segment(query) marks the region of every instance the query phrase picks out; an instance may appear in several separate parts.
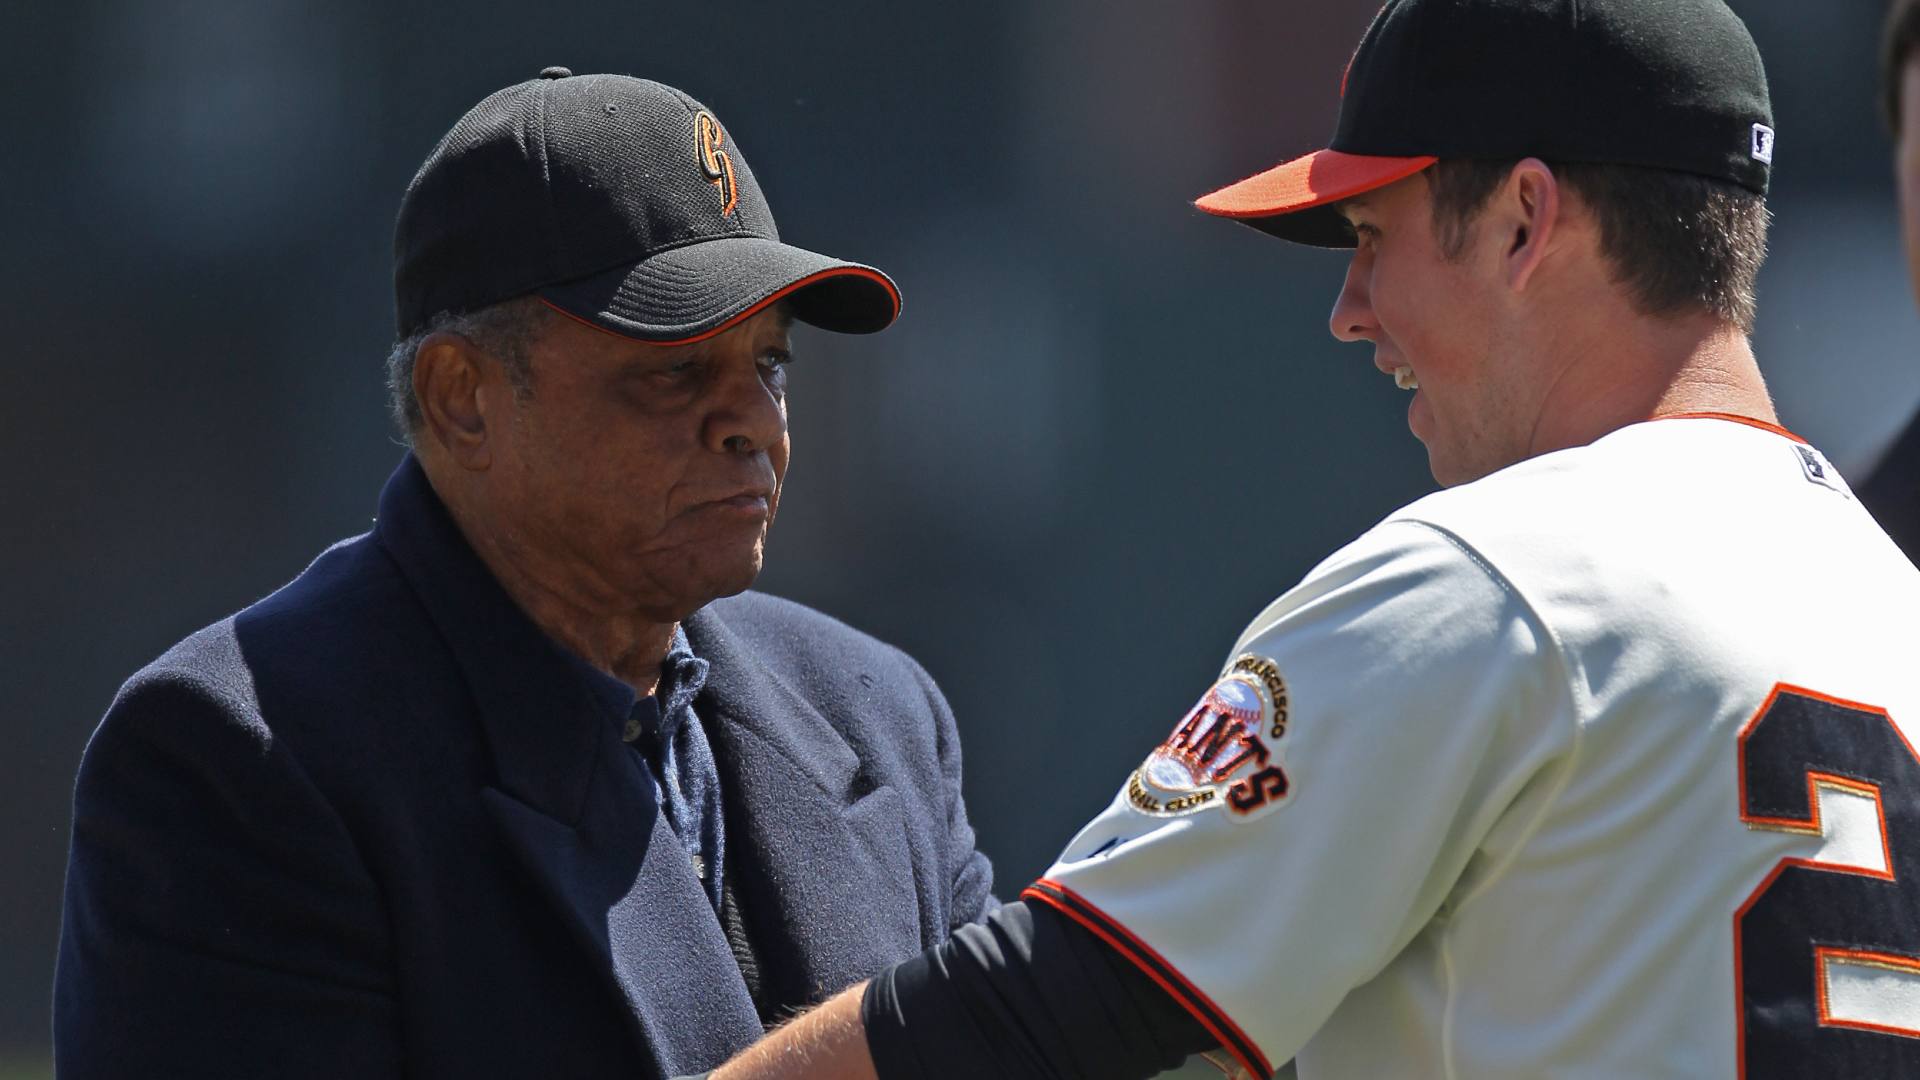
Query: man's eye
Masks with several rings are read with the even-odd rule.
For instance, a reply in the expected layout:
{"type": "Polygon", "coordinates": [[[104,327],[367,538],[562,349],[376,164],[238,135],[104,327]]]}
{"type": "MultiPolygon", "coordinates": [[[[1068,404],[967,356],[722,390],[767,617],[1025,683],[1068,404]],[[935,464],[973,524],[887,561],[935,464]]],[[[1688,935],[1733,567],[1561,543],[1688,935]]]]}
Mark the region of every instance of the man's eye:
{"type": "Polygon", "coordinates": [[[784,395],[788,380],[788,367],[793,357],[783,352],[771,352],[763,355],[759,361],[765,383],[774,394],[784,395]]]}

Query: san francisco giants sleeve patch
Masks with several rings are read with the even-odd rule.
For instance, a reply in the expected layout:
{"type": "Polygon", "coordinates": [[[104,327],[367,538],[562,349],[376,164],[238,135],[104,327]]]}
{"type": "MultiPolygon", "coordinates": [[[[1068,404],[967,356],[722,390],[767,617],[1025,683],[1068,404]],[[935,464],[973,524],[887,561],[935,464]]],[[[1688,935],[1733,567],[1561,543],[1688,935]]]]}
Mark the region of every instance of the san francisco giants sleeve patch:
{"type": "Polygon", "coordinates": [[[1172,732],[1131,775],[1126,786],[1127,800],[1136,811],[1159,816],[1177,816],[1217,807],[1234,820],[1252,820],[1284,805],[1293,795],[1293,784],[1280,755],[1288,720],[1288,696],[1285,682],[1273,661],[1249,654],[1237,658],[1172,732]]]}

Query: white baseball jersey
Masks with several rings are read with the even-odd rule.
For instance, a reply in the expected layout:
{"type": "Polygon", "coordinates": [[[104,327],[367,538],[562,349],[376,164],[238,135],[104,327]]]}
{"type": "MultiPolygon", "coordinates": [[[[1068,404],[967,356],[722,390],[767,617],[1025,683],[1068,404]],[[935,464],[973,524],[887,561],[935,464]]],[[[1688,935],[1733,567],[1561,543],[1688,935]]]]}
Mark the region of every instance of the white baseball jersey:
{"type": "Polygon", "coordinates": [[[1767,424],[1704,416],[1647,421],[1410,504],[1325,561],[1247,627],[1219,679],[1026,897],[1055,907],[1112,943],[1178,998],[1255,1074],[1295,1058],[1300,1078],[1920,1077],[1920,577],[1815,449],[1767,424]]]}

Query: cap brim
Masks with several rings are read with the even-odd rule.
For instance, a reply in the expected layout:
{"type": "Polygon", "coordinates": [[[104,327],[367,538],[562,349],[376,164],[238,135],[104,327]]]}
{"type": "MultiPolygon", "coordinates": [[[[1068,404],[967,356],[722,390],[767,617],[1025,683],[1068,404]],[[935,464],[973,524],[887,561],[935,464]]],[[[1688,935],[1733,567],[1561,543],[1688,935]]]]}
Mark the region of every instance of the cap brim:
{"type": "Polygon", "coordinates": [[[831,331],[860,334],[879,331],[892,323],[902,307],[898,289],[887,275],[873,267],[844,261],[756,236],[711,239],[661,252],[642,261],[584,278],[541,288],[537,295],[563,313],[615,334],[659,344],[687,344],[721,333],[732,325],[778,301],[787,301],[796,319],[831,331]]]}
{"type": "Polygon", "coordinates": [[[1209,214],[1234,219],[1284,239],[1316,246],[1337,248],[1354,246],[1353,231],[1332,207],[1339,202],[1412,176],[1439,160],[1435,157],[1394,157],[1359,155],[1324,149],[1287,162],[1198,198],[1194,205],[1209,214]]]}

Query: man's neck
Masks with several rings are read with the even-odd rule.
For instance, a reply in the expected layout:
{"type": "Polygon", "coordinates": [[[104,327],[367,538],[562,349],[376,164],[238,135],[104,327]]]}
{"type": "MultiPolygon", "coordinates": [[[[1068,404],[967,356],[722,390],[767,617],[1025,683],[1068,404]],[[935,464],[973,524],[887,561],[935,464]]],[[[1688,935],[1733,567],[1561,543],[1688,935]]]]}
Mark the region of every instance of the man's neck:
{"type": "Polygon", "coordinates": [[[1590,443],[1612,431],[1645,420],[1686,413],[1724,413],[1777,424],[1777,416],[1746,335],[1734,326],[1705,316],[1670,319],[1624,318],[1612,320],[1606,330],[1582,338],[1587,346],[1561,352],[1560,371],[1541,404],[1530,447],[1531,455],[1590,443]]]}
{"type": "Polygon", "coordinates": [[[616,602],[567,585],[566,575],[552,571],[510,540],[503,530],[490,527],[491,519],[470,504],[471,495],[458,481],[442,484],[429,466],[427,475],[465,539],[516,605],[544,632],[590,665],[625,682],[643,697],[657,690],[662,665],[679,623],[620,608],[616,602]]]}
{"type": "Polygon", "coordinates": [[[544,632],[597,669],[610,674],[632,687],[638,696],[652,695],[658,687],[663,663],[678,625],[629,616],[613,616],[585,608],[528,574],[520,573],[511,558],[495,560],[482,553],[482,557],[517,606],[544,632]]]}

